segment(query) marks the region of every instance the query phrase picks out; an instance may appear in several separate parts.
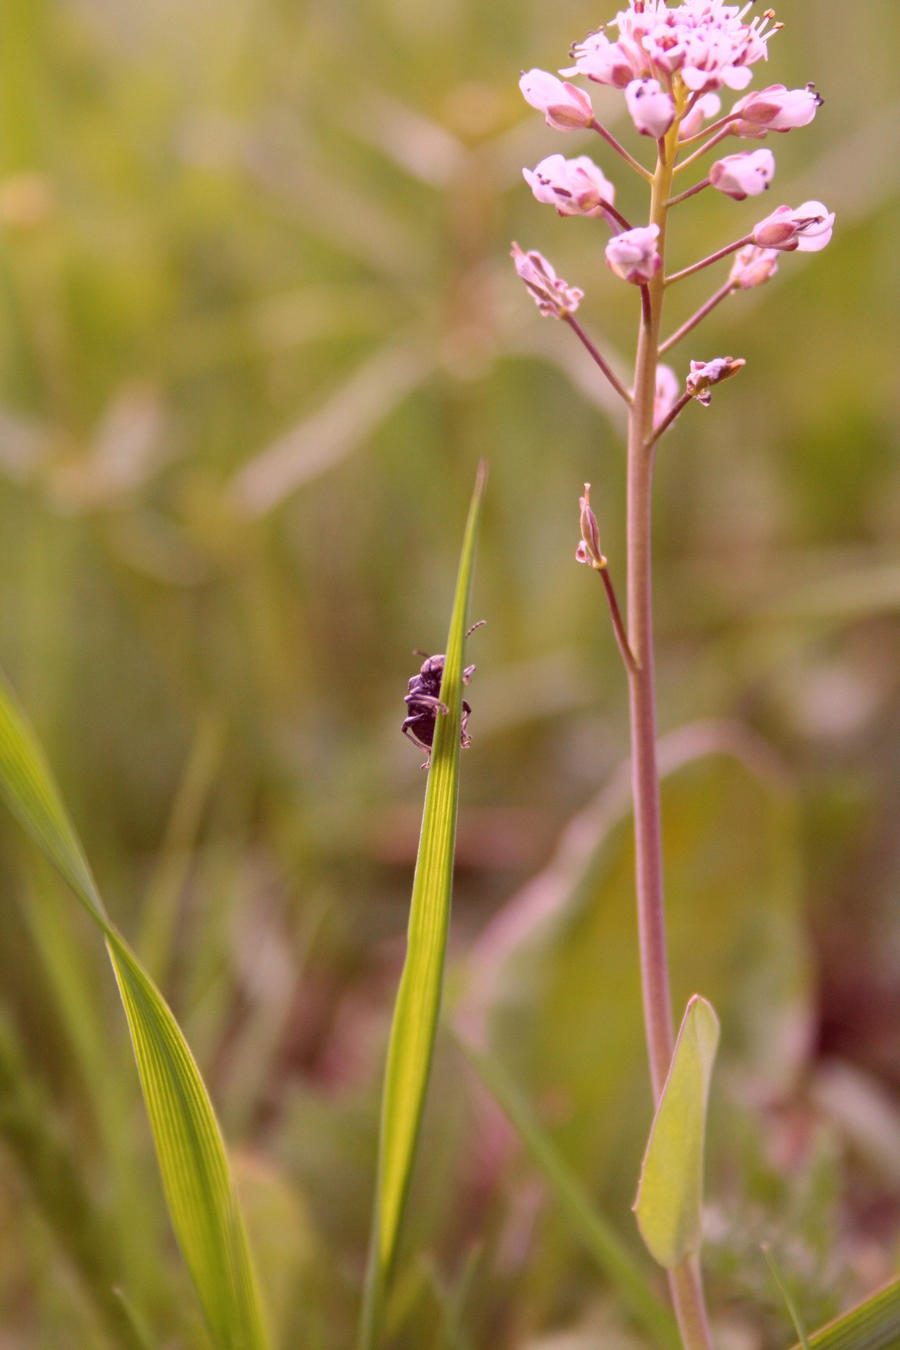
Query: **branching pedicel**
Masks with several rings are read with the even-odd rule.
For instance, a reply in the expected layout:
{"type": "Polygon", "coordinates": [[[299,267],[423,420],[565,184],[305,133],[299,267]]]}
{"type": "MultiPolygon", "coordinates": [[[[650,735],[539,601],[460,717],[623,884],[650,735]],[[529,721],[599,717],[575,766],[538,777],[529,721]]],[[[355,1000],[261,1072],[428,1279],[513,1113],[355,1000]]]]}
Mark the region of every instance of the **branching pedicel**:
{"type": "MultiPolygon", "coordinates": [[[[688,0],[671,6],[664,0],[632,0],[611,22],[572,48],[573,65],[558,72],[620,89],[636,131],[656,141],[656,166],[648,169],[597,120],[587,92],[547,71],[530,70],[519,81],[524,98],[559,132],[592,130],[602,138],[607,161],[616,155],[649,186],[649,214],[645,224],[629,222],[615,206],[615,186],[588,156],[551,155],[523,173],[537,200],[554,206],[561,216],[592,216],[611,231],[605,258],[615,276],[640,288],[641,306],[632,389],[626,389],[575,318],[583,293],[560,278],[542,254],[512,246],[515,265],[542,314],[564,321],[578,337],[628,409],[627,626],[621,620],[587,486],[580,501],[582,541],[576,556],[602,575],[629,680],[639,933],[644,1012],[654,1098],[659,1102],[673,1051],[661,860],[650,566],[650,499],[655,445],[690,400],[709,405],[712,388],[738,373],[745,362],[728,356],[692,361],[683,384],[659,358],[680,343],[730,294],[760,285],[775,273],[780,253],[820,251],[830,240],[834,217],[820,201],[808,201],[795,208],[783,204],[715,253],[675,272],[665,271],[669,213],[708,188],[741,202],[764,192],[772,181],[776,162],[768,147],[729,154],[702,168],[711,149],[730,138],[758,140],[810,124],[822,102],[813,85],[791,90],[778,83],[744,95],[722,114],[720,91],[745,91],[779,27],[770,9],[750,19],[753,4],[735,5],[719,0],[688,0]],[[698,310],[667,338],[662,335],[663,302],[671,285],[734,254],[729,275],[698,310]]],[[[671,1291],[686,1348],[711,1346],[696,1257],[669,1272],[671,1291]]]]}

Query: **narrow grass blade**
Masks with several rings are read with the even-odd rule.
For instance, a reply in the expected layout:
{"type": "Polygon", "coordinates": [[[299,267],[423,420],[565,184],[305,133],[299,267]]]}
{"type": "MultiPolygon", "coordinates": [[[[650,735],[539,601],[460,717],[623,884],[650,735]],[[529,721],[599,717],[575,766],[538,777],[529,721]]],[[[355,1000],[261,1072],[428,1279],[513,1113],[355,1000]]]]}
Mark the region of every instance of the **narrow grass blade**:
{"type": "Polygon", "coordinates": [[[719,1021],[710,1003],[696,995],[689,1000],[678,1035],[668,1075],[657,1108],[643,1162],[635,1208],[639,1229],[649,1251],[662,1266],[672,1271],[700,1247],[705,1123],[709,1084],[719,1036],[719,1021]]]}
{"type": "Polygon", "coordinates": [[[12,1026],[0,1008],[0,1139],[16,1160],[22,1175],[27,1179],[32,1198],[78,1276],[111,1342],[122,1350],[145,1350],[129,1316],[117,1297],[114,1287],[119,1274],[113,1229],[96,1204],[51,1103],[34,1078],[22,1054],[12,1026]]]}
{"type": "MultiPolygon", "coordinates": [[[[810,1350],[898,1350],[900,1346],[900,1277],[888,1284],[853,1309],[812,1334],[808,1338],[810,1350]]],[[[797,1344],[791,1350],[802,1350],[797,1344]]]]}
{"type": "Polygon", "coordinates": [[[425,1098],[441,998],[452,885],[458,795],[463,651],[476,536],[486,475],[485,465],[480,465],[464,534],[440,696],[450,713],[436,718],[436,722],[410,910],[406,957],[398,991],[387,1056],[382,1105],[380,1148],[373,1224],[361,1329],[361,1344],[369,1348],[377,1343],[382,1297],[395,1252],[425,1098]]]}
{"type": "Polygon", "coordinates": [[[0,791],[11,811],[34,839],[43,853],[61,874],[77,897],[103,929],[108,925],[108,918],[80,843],[69,819],[43,752],[5,680],[0,676],[0,791]]]}
{"type": "Polygon", "coordinates": [[[768,1266],[781,1294],[799,1339],[802,1350],[811,1350],[809,1340],[799,1315],[796,1304],[767,1243],[762,1243],[762,1250],[768,1266]]]}
{"type": "Polygon", "coordinates": [[[6,685],[0,683],[0,793],[104,933],[126,1013],[173,1227],[194,1282],[217,1350],[264,1350],[267,1344],[248,1249],[219,1128],[205,1086],[177,1023],[159,991],[109,920],[81,846],[35,736],[6,685]]]}
{"type": "Polygon", "coordinates": [[[635,1320],[647,1330],[659,1350],[680,1350],[681,1342],[675,1318],[654,1292],[641,1269],[619,1236],[597,1211],[576,1175],[572,1172],[550,1136],[534,1116],[526,1100],[496,1058],[462,1041],[463,1049],[487,1088],[507,1117],[551,1187],[562,1211],[602,1272],[617,1289],[635,1320]]]}

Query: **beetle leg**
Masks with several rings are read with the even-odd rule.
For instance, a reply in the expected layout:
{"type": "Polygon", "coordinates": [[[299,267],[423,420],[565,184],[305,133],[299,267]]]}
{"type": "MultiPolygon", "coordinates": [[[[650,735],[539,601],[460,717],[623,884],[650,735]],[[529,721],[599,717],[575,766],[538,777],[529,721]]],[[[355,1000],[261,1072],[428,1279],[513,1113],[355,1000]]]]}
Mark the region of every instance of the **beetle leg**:
{"type": "Polygon", "coordinates": [[[420,705],[425,708],[432,708],[443,715],[447,715],[449,711],[448,707],[437,697],[430,695],[418,693],[412,691],[405,696],[403,700],[412,705],[420,705]]]}
{"type": "Polygon", "coordinates": [[[402,733],[410,739],[414,745],[426,751],[426,759],[420,767],[424,769],[429,767],[431,752],[431,747],[421,740],[412,729],[412,725],[416,719],[413,716],[405,720],[401,728],[402,733]]]}
{"type": "Polygon", "coordinates": [[[471,707],[467,701],[463,700],[460,727],[460,743],[462,748],[468,748],[471,744],[471,738],[467,732],[468,721],[472,711],[471,707]]]}
{"type": "Polygon", "coordinates": [[[430,766],[431,748],[425,742],[421,741],[412,729],[412,723],[417,719],[410,717],[403,722],[401,729],[403,734],[407,736],[416,747],[426,750],[426,758],[420,767],[426,769],[430,766]]]}
{"type": "Polygon", "coordinates": [[[463,683],[468,684],[471,680],[471,678],[477,667],[473,664],[465,668],[462,673],[462,679],[463,683]]]}

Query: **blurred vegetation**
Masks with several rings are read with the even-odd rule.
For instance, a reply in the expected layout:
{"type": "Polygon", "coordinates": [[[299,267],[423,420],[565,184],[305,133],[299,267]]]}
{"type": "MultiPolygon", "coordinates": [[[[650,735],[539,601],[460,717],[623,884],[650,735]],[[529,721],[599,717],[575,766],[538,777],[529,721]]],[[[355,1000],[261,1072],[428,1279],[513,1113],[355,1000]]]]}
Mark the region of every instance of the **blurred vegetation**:
{"type": "MultiPolygon", "coordinates": [[[[638,1252],[630,1204],[649,1119],[631,903],[629,830],[619,768],[628,748],[624,683],[597,585],[573,564],[580,485],[589,477],[614,577],[623,580],[623,461],[620,418],[563,328],[539,318],[508,263],[509,239],[540,249],[586,294],[585,325],[626,370],[637,297],[604,269],[597,225],[536,206],[519,173],[547,153],[594,148],[557,138],[519,98],[519,69],[563,64],[568,45],[609,16],[581,3],[364,0],[146,0],[6,0],[0,72],[0,656],[45,743],[116,920],[162,983],[209,1083],[238,1164],[281,1345],[338,1348],[352,1343],[373,1184],[378,1082],[402,947],[423,784],[418,757],[398,734],[413,649],[442,641],[474,464],[485,454],[491,469],[473,603],[473,748],[464,758],[450,1000],[473,1013],[606,1213],[638,1252]]],[[[793,1336],[757,1244],[768,1239],[811,1327],[894,1273],[900,1248],[900,846],[895,813],[900,779],[896,174],[900,12],[875,0],[784,0],[764,82],[817,83],[827,101],[812,128],[770,140],[779,162],[773,203],[819,197],[838,213],[834,240],[822,256],[788,256],[767,288],[727,302],[677,356],[744,355],[749,367],[704,409],[689,408],[659,454],[656,570],[671,936],[677,1000],[701,990],[723,1016],[723,1050],[713,1087],[707,1262],[721,1346],[785,1346],[793,1336]]],[[[155,1346],[205,1343],[167,1225],[117,993],[93,934],[4,818],[0,1033],[0,1220],[3,1347],[116,1345],[117,1306],[96,1290],[119,1287],[155,1346]]],[[[440,1050],[393,1308],[397,1346],[517,1346],[639,1345],[509,1129],[445,1040],[440,1050]]],[[[754,220],[752,204],[702,200],[679,209],[673,247],[688,263],[754,220]]],[[[672,325],[708,293],[696,277],[673,302],[672,325]]]]}

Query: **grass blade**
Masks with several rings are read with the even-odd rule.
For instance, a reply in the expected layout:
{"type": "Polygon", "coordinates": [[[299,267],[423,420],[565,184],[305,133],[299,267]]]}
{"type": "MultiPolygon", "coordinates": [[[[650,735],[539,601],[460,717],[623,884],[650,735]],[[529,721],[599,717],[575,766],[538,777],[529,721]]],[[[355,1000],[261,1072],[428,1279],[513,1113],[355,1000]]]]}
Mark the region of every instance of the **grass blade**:
{"type": "MultiPolygon", "coordinates": [[[[900,1345],[900,1279],[895,1279],[849,1312],[844,1314],[808,1337],[811,1350],[897,1350],[900,1345]]],[[[801,1350],[799,1344],[791,1350],[801,1350]]]]}
{"type": "Polygon", "coordinates": [[[203,1081],[182,1034],[163,997],[117,930],[110,922],[82,848],[36,738],[7,686],[0,682],[0,793],[104,933],[128,1022],[173,1228],[194,1282],[217,1350],[265,1350],[267,1343],[246,1240],[219,1127],[203,1081]]]}
{"type": "Polygon", "coordinates": [[[794,1299],[769,1247],[768,1243],[762,1243],[763,1254],[784,1301],[795,1330],[799,1338],[802,1350],[811,1350],[809,1340],[802,1322],[794,1299]]]}
{"type": "Polygon", "coordinates": [[[681,1341],[674,1316],[655,1294],[641,1269],[620,1237],[596,1210],[578,1178],[570,1169],[551,1137],[534,1116],[525,1098],[494,1056],[477,1049],[461,1037],[459,1042],[487,1088],[507,1117],[551,1187],[563,1212],[602,1272],[618,1290],[636,1322],[644,1326],[660,1350],[680,1350],[681,1341]]]}
{"type": "Polygon", "coordinates": [[[360,1340],[363,1347],[373,1347],[377,1342],[384,1290],[394,1257],[425,1098],[441,998],[452,885],[459,775],[463,650],[476,535],[486,475],[484,464],[479,467],[464,535],[440,694],[450,713],[437,717],[411,902],[406,955],[396,1001],[385,1070],[377,1183],[360,1340]]]}

